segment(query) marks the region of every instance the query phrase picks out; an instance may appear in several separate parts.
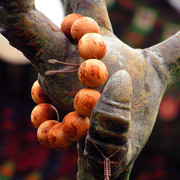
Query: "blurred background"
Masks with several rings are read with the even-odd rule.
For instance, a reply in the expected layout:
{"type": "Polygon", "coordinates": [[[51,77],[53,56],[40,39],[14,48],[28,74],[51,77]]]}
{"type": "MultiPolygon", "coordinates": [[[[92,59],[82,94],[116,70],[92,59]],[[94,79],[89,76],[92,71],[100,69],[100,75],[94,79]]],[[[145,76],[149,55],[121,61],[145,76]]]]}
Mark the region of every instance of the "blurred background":
{"type": "MultiPolygon", "coordinates": [[[[0,80],[1,84],[0,89],[0,180],[75,180],[77,171],[77,153],[75,148],[63,153],[45,148],[40,145],[36,137],[36,130],[32,125],[30,121],[30,114],[35,105],[31,98],[31,86],[37,78],[37,73],[27,59],[18,51],[14,48],[10,47],[6,39],[0,36],[0,80]]],[[[158,43],[166,39],[180,30],[180,0],[107,0],[107,5],[114,32],[122,41],[135,48],[145,48],[158,43]]],[[[152,133],[147,143],[135,163],[130,179],[133,180],[167,180],[171,179],[176,180],[180,179],[180,92],[180,80],[167,89],[161,104],[157,120],[152,133]]],[[[64,15],[62,8],[62,4],[60,0],[36,0],[36,7],[52,20],[59,27],[64,15]]]]}

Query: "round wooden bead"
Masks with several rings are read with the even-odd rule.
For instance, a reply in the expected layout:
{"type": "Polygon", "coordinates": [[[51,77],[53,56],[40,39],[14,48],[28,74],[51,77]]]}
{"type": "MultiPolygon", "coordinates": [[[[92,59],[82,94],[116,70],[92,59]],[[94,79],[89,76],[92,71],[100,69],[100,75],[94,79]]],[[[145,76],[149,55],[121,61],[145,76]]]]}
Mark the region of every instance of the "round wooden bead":
{"type": "Polygon", "coordinates": [[[58,113],[56,109],[53,105],[46,103],[41,103],[37,105],[36,105],[32,111],[31,114],[31,121],[35,128],[37,128],[41,125],[40,124],[47,120],[53,120],[51,119],[57,120],[58,118],[58,113]]]}
{"type": "Polygon", "coordinates": [[[77,111],[73,111],[73,112],[68,113],[64,118],[62,122],[63,124],[63,131],[64,133],[70,140],[75,141],[81,141],[86,135],[89,128],[89,119],[90,118],[79,115],[77,111]]]}
{"type": "Polygon", "coordinates": [[[44,122],[39,126],[39,127],[37,131],[37,137],[41,145],[42,145],[48,148],[51,148],[51,146],[48,139],[50,129],[56,124],[58,123],[58,121],[52,120],[48,120],[44,122]]]}
{"type": "Polygon", "coordinates": [[[99,34],[97,33],[89,33],[87,34],[86,34],[79,40],[78,45],[78,50],[81,57],[86,60],[89,59],[93,58],[101,60],[105,55],[107,50],[107,46],[105,41],[103,37],[99,34]]]}
{"type": "Polygon", "coordinates": [[[91,33],[99,33],[100,31],[99,32],[99,27],[96,21],[93,19],[89,17],[82,17],[78,19],[72,24],[71,31],[71,35],[74,40],[79,41],[79,40],[84,34],[91,33]]]}
{"type": "Polygon", "coordinates": [[[64,133],[62,128],[63,124],[61,123],[57,123],[59,124],[54,125],[51,129],[49,133],[49,134],[48,138],[51,146],[55,149],[61,151],[66,151],[70,149],[71,147],[75,145],[75,142],[72,141],[68,139],[64,133]]]}
{"type": "Polygon", "coordinates": [[[77,112],[81,115],[86,117],[90,117],[93,109],[101,95],[98,91],[94,89],[84,88],[77,92],[77,93],[74,99],[74,107],[77,112]]]}
{"type": "Polygon", "coordinates": [[[61,29],[64,34],[71,40],[72,40],[71,31],[72,23],[73,25],[74,21],[81,17],[83,17],[82,15],[75,13],[71,13],[73,14],[70,14],[66,16],[65,17],[62,22],[61,25],[61,29]]]}
{"type": "Polygon", "coordinates": [[[106,66],[102,61],[95,59],[90,59],[85,61],[84,61],[79,68],[78,72],[78,76],[80,81],[84,86],[89,87],[93,87],[93,88],[102,86],[106,81],[108,76],[108,72],[106,66]]]}

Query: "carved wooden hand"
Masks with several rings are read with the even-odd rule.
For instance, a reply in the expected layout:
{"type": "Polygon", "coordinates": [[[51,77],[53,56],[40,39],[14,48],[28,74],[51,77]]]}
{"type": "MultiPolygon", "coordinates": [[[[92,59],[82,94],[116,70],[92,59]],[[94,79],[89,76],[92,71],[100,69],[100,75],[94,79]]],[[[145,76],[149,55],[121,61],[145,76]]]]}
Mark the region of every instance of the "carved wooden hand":
{"type": "MultiPolygon", "coordinates": [[[[147,141],[155,122],[161,100],[168,84],[178,77],[180,66],[180,32],[163,42],[147,49],[134,49],[128,46],[118,39],[113,33],[106,9],[106,3],[102,0],[64,0],[66,14],[74,12],[94,18],[100,26],[101,33],[105,39],[107,44],[107,51],[106,56],[101,60],[106,64],[109,74],[107,82],[104,86],[98,89],[102,94],[93,111],[90,122],[90,128],[85,141],[80,142],[78,146],[79,158],[78,164],[79,170],[77,176],[78,180],[111,179],[128,179],[133,164],[147,141]]],[[[52,75],[45,75],[48,70],[57,70],[66,68],[68,66],[61,64],[53,64],[48,62],[49,59],[56,59],[56,60],[79,65],[83,61],[80,57],[78,53],[76,44],[72,44],[58,28],[40,12],[35,9],[33,0],[0,0],[0,31],[10,42],[14,46],[23,52],[26,57],[31,61],[33,65],[39,73],[39,80],[43,89],[57,108],[62,116],[73,110],[73,100],[75,95],[79,89],[83,88],[78,79],[77,72],[71,73],[60,73],[52,75]]]]}

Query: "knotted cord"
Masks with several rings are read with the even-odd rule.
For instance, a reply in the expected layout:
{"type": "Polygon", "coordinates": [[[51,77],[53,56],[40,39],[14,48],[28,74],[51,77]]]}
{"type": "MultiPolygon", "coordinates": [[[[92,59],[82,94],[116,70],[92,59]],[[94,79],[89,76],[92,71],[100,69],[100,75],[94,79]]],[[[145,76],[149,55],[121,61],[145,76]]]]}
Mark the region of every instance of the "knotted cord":
{"type": "Polygon", "coordinates": [[[45,72],[45,75],[53,75],[59,73],[70,73],[77,72],[79,68],[80,65],[75,64],[71,63],[63,62],[64,61],[59,61],[55,59],[50,59],[47,61],[51,64],[59,64],[69,66],[59,70],[49,70],[45,72]]]}
{"type": "Polygon", "coordinates": [[[126,145],[127,145],[128,141],[116,151],[108,157],[106,157],[103,153],[97,146],[93,141],[91,138],[89,138],[92,143],[95,147],[100,153],[104,159],[104,180],[110,180],[111,174],[111,163],[110,158],[111,158],[117,153],[126,145]]]}

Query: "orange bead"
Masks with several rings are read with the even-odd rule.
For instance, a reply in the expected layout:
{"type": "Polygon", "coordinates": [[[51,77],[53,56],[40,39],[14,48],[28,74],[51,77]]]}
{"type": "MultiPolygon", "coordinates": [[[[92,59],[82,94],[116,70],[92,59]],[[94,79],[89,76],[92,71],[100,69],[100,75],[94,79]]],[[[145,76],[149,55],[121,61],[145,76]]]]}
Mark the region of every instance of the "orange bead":
{"type": "Polygon", "coordinates": [[[31,91],[31,96],[33,100],[36,104],[45,103],[51,102],[50,101],[50,100],[46,94],[45,94],[40,85],[37,79],[32,86],[31,91]]]}
{"type": "Polygon", "coordinates": [[[44,122],[38,127],[37,133],[37,137],[41,145],[42,145],[48,148],[51,148],[51,146],[48,139],[49,134],[50,130],[54,125],[58,123],[58,121],[52,120],[48,120],[44,122]]]}
{"type": "Polygon", "coordinates": [[[86,117],[90,117],[93,109],[94,107],[101,95],[97,90],[86,88],[79,90],[74,99],[74,107],[77,112],[81,115],[86,117]]]}
{"type": "Polygon", "coordinates": [[[64,118],[62,122],[63,124],[63,131],[64,133],[70,140],[75,141],[81,141],[86,135],[89,128],[89,119],[90,118],[86,117],[80,115],[75,111],[68,113],[64,118]]]}
{"type": "Polygon", "coordinates": [[[91,33],[98,33],[100,32],[99,27],[96,21],[93,19],[89,17],[82,17],[78,19],[72,24],[71,31],[71,35],[74,40],[79,41],[79,40],[84,34],[91,33]]]}
{"type": "Polygon", "coordinates": [[[80,81],[84,86],[89,87],[99,87],[103,85],[106,81],[108,76],[108,72],[106,66],[102,61],[95,59],[91,59],[84,61],[79,68],[78,72],[78,76],[80,81]]]}
{"type": "Polygon", "coordinates": [[[53,120],[51,119],[57,120],[58,118],[58,113],[55,107],[50,104],[46,103],[43,103],[36,105],[32,111],[31,114],[31,121],[35,128],[37,128],[41,125],[40,124],[47,120],[53,120]]]}
{"type": "Polygon", "coordinates": [[[57,150],[61,151],[65,151],[70,149],[74,144],[75,146],[75,143],[67,138],[62,129],[62,125],[63,127],[62,123],[57,123],[59,124],[54,125],[51,129],[49,133],[49,141],[52,147],[57,150]]]}
{"type": "Polygon", "coordinates": [[[79,19],[77,18],[84,17],[81,15],[76,13],[72,13],[72,14],[67,15],[63,20],[61,24],[61,29],[64,34],[71,40],[72,40],[71,31],[71,27],[75,20],[79,19]]]}
{"type": "Polygon", "coordinates": [[[92,58],[101,60],[105,55],[107,50],[107,46],[105,41],[103,37],[100,34],[96,33],[89,33],[82,36],[82,37],[79,41],[78,46],[78,50],[81,57],[86,60],[92,58]]]}

